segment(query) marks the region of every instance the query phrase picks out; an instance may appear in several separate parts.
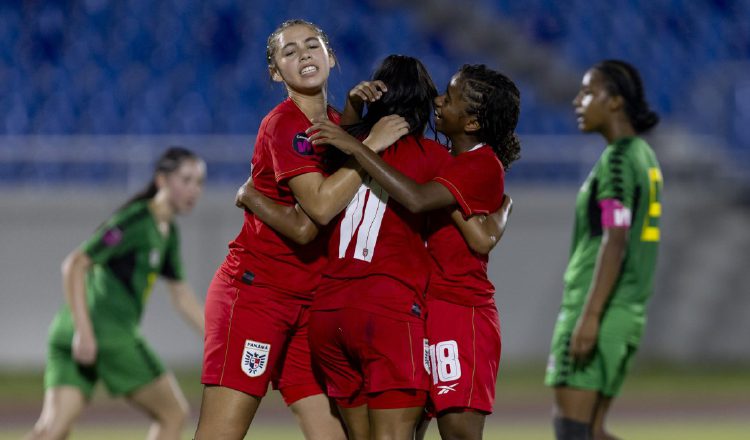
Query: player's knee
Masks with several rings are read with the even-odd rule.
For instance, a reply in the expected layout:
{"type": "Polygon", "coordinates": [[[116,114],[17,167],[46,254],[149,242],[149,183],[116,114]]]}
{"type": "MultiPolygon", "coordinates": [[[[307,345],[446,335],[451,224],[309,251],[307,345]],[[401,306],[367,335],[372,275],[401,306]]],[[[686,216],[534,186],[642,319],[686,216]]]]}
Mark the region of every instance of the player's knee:
{"type": "Polygon", "coordinates": [[[567,418],[559,417],[555,417],[554,422],[554,427],[555,435],[557,440],[592,440],[591,429],[591,425],[583,422],[577,421],[567,418]]]}
{"type": "Polygon", "coordinates": [[[189,416],[189,406],[185,403],[181,402],[162,409],[157,413],[153,414],[154,421],[166,426],[177,427],[183,427],[189,416]]]}
{"type": "Polygon", "coordinates": [[[66,426],[42,425],[37,425],[32,430],[23,440],[61,440],[67,438],[70,428],[66,426]]]}
{"type": "Polygon", "coordinates": [[[469,423],[473,421],[466,418],[454,417],[452,418],[444,417],[438,421],[438,426],[441,437],[444,440],[481,440],[483,435],[483,424],[475,423],[469,423]]]}

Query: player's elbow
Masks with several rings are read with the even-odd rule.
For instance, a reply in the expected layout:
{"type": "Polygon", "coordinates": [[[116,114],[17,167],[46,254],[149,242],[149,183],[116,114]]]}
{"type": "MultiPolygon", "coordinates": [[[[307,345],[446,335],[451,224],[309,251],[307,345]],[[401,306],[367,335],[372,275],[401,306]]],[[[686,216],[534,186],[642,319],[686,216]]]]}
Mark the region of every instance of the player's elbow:
{"type": "Polygon", "coordinates": [[[308,244],[316,238],[318,233],[318,228],[311,222],[310,222],[298,227],[295,232],[293,239],[297,244],[304,245],[308,244]]]}
{"type": "Polygon", "coordinates": [[[78,248],[68,254],[63,260],[61,264],[61,272],[64,276],[69,275],[77,267],[85,265],[86,261],[85,255],[78,248]]]}
{"type": "Polygon", "coordinates": [[[414,213],[422,213],[430,210],[430,208],[425,202],[423,198],[419,197],[410,197],[405,199],[403,205],[409,212],[414,213]]]}
{"type": "Polygon", "coordinates": [[[304,208],[305,212],[309,218],[313,220],[316,224],[324,226],[328,224],[335,217],[338,212],[334,210],[333,204],[322,202],[324,203],[319,203],[311,204],[312,206],[304,208]]]}
{"type": "Polygon", "coordinates": [[[478,238],[472,240],[468,240],[469,247],[476,253],[484,255],[488,255],[490,253],[497,243],[497,239],[493,236],[478,238]]]}

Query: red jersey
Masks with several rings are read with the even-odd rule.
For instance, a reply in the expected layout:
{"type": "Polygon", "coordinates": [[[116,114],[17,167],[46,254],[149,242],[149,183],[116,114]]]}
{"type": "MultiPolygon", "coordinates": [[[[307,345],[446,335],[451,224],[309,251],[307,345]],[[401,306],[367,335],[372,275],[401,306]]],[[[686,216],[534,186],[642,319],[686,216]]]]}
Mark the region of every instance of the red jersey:
{"type": "MultiPolygon", "coordinates": [[[[326,234],[322,234],[312,243],[302,246],[284,237],[265,224],[252,213],[245,211],[244,223],[239,234],[229,245],[229,253],[221,267],[222,271],[232,278],[250,280],[253,285],[269,288],[305,302],[311,301],[313,291],[320,282],[320,273],[326,262],[325,251],[326,234]]],[[[287,182],[293,177],[312,172],[326,174],[322,161],[323,149],[310,143],[304,131],[312,125],[310,121],[291,99],[287,99],[276,107],[263,119],[257,136],[252,161],[252,177],[256,189],[279,204],[292,205],[296,202],[287,182]]],[[[327,115],[332,122],[339,123],[340,115],[329,106],[327,115]]]]}
{"type": "MultiPolygon", "coordinates": [[[[329,262],[325,269],[323,284],[317,293],[313,306],[313,310],[329,310],[352,306],[379,312],[394,312],[398,315],[411,314],[421,317],[430,263],[424,243],[425,219],[423,215],[411,213],[396,201],[375,181],[367,178],[345,210],[338,218],[329,243],[329,262]],[[381,275],[397,280],[408,290],[419,297],[419,304],[414,304],[414,297],[388,288],[378,292],[377,297],[362,298],[349,289],[334,288],[342,281],[367,277],[381,275]]],[[[385,162],[416,182],[424,183],[436,176],[438,172],[451,158],[445,147],[429,139],[408,136],[385,150],[382,156],[385,162]]]]}
{"type": "MultiPolygon", "coordinates": [[[[462,305],[477,306],[493,302],[494,287],[487,277],[487,268],[488,256],[476,253],[471,250],[446,210],[431,218],[431,233],[427,241],[432,263],[430,280],[427,295],[432,299],[438,299],[462,305]]],[[[445,186],[454,196],[464,216],[493,213],[501,207],[504,191],[504,168],[490,146],[485,145],[456,156],[433,180],[445,186]]]]}

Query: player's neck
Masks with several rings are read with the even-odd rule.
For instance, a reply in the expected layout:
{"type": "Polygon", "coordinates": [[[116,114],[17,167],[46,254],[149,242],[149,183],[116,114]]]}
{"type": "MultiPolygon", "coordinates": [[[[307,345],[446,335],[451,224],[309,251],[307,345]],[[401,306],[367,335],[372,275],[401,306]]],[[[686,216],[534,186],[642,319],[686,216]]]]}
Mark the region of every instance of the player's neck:
{"type": "Polygon", "coordinates": [[[327,98],[324,90],[317,94],[311,95],[302,94],[293,90],[289,90],[289,97],[307,117],[311,121],[327,119],[327,98]]]}
{"type": "Polygon", "coordinates": [[[167,229],[174,216],[174,212],[165,193],[160,191],[148,203],[149,208],[156,221],[160,231],[167,229]]]}
{"type": "Polygon", "coordinates": [[[471,150],[473,148],[480,142],[475,136],[463,135],[453,137],[451,140],[451,150],[452,154],[456,155],[464,153],[471,150]]]}
{"type": "Polygon", "coordinates": [[[613,118],[604,128],[601,133],[606,139],[608,144],[611,144],[620,139],[630,137],[636,136],[637,134],[629,120],[624,115],[622,116],[613,118]]]}

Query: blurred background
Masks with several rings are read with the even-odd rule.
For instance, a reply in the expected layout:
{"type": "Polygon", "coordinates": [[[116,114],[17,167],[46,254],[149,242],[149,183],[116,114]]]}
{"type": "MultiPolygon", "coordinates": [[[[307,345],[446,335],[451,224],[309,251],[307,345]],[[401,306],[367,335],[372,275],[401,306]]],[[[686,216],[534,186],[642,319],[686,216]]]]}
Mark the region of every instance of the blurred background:
{"type": "MultiPolygon", "coordinates": [[[[425,63],[440,91],[463,63],[484,63],[511,76],[522,91],[522,113],[518,128],[523,158],[508,171],[506,188],[516,203],[508,231],[489,262],[503,328],[503,362],[497,398],[503,406],[503,379],[512,383],[515,372],[526,378],[531,393],[549,398],[541,382],[570,244],[575,193],[604,146],[601,137],[578,135],[571,103],[586,68],[605,58],[623,58],[642,72],[647,97],[663,121],[648,137],[662,164],[665,182],[661,254],[646,334],[637,361],[635,377],[660,378],[655,382],[701,387],[679,375],[697,373],[695,381],[731,375],[734,395],[710,404],[750,411],[750,342],[750,171],[750,0],[523,0],[416,0],[408,3],[386,0],[252,0],[1,1],[0,8],[0,371],[6,386],[19,374],[38,379],[44,366],[47,325],[62,302],[59,262],[150,177],[153,160],[169,145],[181,144],[200,153],[208,162],[207,191],[192,214],[180,220],[187,276],[201,297],[243,219],[233,204],[235,189],[247,178],[256,130],[263,116],[285,96],[282,88],[269,80],[265,58],[266,38],[284,19],[304,18],[320,25],[328,35],[339,63],[329,79],[329,101],[341,109],[348,89],[368,76],[381,59],[392,52],[416,56],[425,63]]],[[[145,333],[171,368],[185,372],[188,382],[197,380],[203,343],[172,311],[163,286],[157,286],[144,320],[145,333]]],[[[32,423],[41,402],[41,384],[29,402],[23,423],[32,423]]],[[[0,410],[14,408],[7,390],[0,387],[0,410]]],[[[546,421],[548,400],[538,400],[533,410],[546,421]]],[[[638,408],[642,395],[633,393],[633,406],[638,408]]]]}

